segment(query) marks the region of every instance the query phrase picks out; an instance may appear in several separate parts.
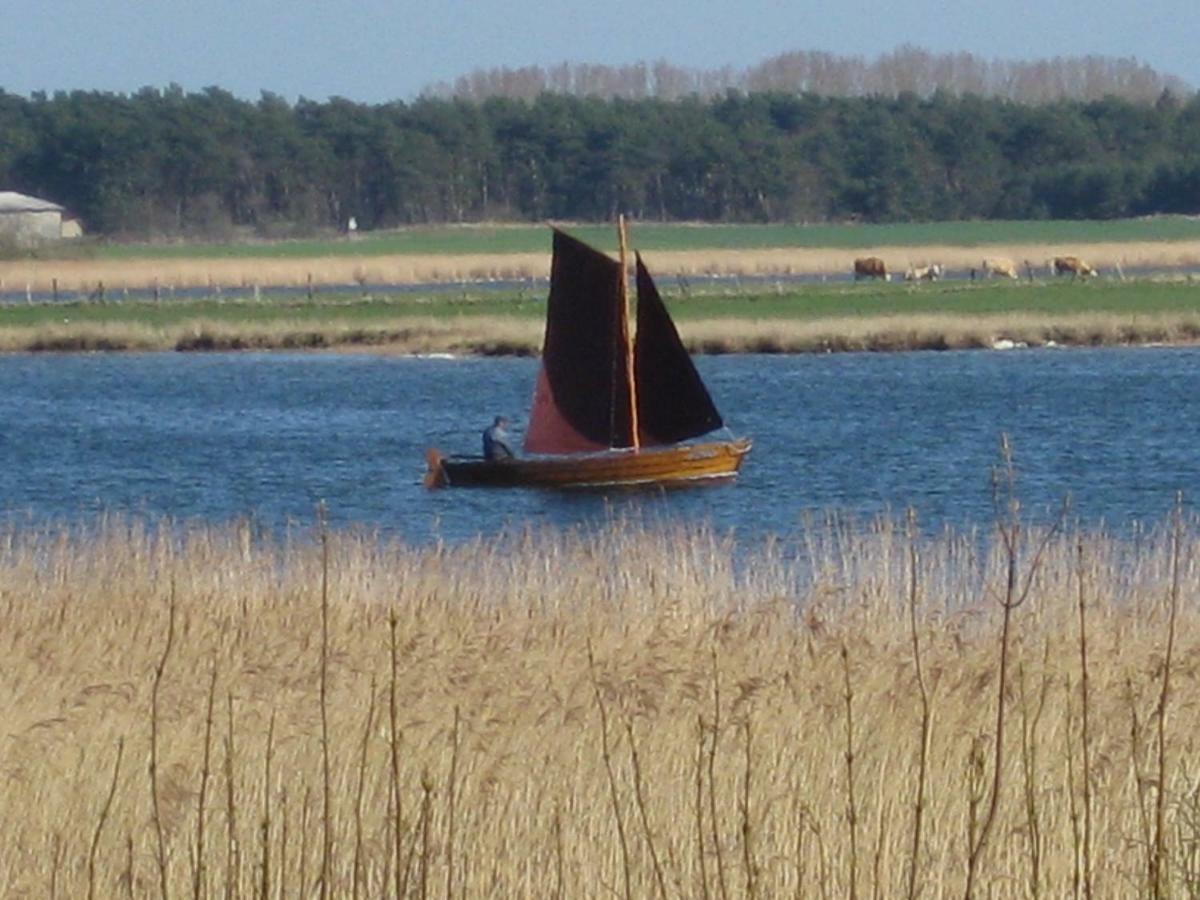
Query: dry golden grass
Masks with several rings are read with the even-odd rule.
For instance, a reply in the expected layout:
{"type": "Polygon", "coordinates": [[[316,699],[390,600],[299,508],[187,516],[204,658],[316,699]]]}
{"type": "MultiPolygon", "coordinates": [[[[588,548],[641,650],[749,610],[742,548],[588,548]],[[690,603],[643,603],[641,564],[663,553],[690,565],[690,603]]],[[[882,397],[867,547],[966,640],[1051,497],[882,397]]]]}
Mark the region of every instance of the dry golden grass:
{"type": "MultiPolygon", "coordinates": [[[[678,328],[691,353],[787,353],[991,348],[1001,341],[1030,345],[1096,346],[1192,343],[1200,339],[1200,314],[1175,313],[1143,314],[1134,318],[1114,313],[1055,314],[1013,313],[974,315],[947,313],[794,320],[716,319],[683,321],[678,328]]],[[[358,350],[389,354],[535,355],[540,349],[544,327],[540,321],[498,316],[463,316],[455,317],[410,317],[366,323],[341,320],[273,320],[266,322],[215,322],[200,318],[160,327],[134,322],[74,322],[0,329],[0,353],[13,351],[317,349],[358,350]]]]}
{"type": "Polygon", "coordinates": [[[137,351],[194,350],[344,349],[369,348],[377,351],[412,354],[431,353],[531,355],[540,349],[543,327],[541,322],[501,317],[406,317],[363,324],[342,320],[275,320],[265,323],[243,322],[216,322],[199,318],[161,327],[141,323],[119,322],[99,323],[79,322],[0,329],[0,352],[47,351],[129,350],[137,351]]]}
{"type": "MultiPolygon", "coordinates": [[[[258,257],[178,259],[81,259],[0,261],[0,291],[51,291],[56,282],[59,290],[92,293],[101,282],[107,291],[159,286],[164,290],[179,288],[274,286],[330,285],[369,284],[402,284],[542,278],[549,277],[549,253],[517,254],[421,255],[318,257],[305,259],[258,257]]],[[[1022,265],[1026,260],[1045,276],[1047,259],[1063,255],[1080,256],[1098,268],[1194,266],[1200,264],[1200,241],[1124,242],[1084,244],[1019,244],[978,246],[885,246],[855,249],[807,248],[740,250],[657,251],[646,255],[647,263],[659,275],[759,275],[844,274],[851,272],[855,257],[879,256],[893,272],[903,273],[908,266],[936,262],[955,271],[979,267],[984,256],[1007,256],[1022,265]]]]}
{"type": "Polygon", "coordinates": [[[681,336],[692,353],[732,353],[743,352],[788,353],[842,351],[888,351],[992,348],[1002,342],[1032,346],[1098,346],[1194,343],[1200,336],[1200,315],[1175,313],[1131,316],[1112,313],[1051,314],[1031,313],[972,314],[930,314],[832,318],[807,321],[731,320],[691,321],[680,325],[681,336]]]}
{"type": "Polygon", "coordinates": [[[229,896],[823,897],[909,896],[964,896],[969,858],[997,783],[995,818],[973,872],[978,897],[1150,896],[1155,858],[1163,897],[1197,890],[1200,774],[1193,763],[1200,723],[1200,579],[1194,539],[1167,528],[1122,541],[1099,534],[1052,536],[1035,569],[1036,533],[1019,539],[1018,592],[1030,572],[1028,599],[1014,610],[1004,685],[997,680],[1007,557],[1002,542],[976,535],[943,535],[914,545],[889,521],[857,528],[832,520],[812,524],[798,543],[741,550],[702,529],[662,531],[616,525],[598,535],[541,533],[418,549],[351,532],[330,534],[326,566],[320,540],[276,545],[240,525],[175,533],[112,520],[86,534],[12,532],[0,539],[3,826],[0,877],[9,896],[170,895],[229,896]],[[922,683],[928,700],[928,753],[922,769],[922,683]],[[1080,622],[1086,627],[1087,689],[1081,692],[1080,622]],[[995,783],[998,700],[1007,713],[995,783]]]}

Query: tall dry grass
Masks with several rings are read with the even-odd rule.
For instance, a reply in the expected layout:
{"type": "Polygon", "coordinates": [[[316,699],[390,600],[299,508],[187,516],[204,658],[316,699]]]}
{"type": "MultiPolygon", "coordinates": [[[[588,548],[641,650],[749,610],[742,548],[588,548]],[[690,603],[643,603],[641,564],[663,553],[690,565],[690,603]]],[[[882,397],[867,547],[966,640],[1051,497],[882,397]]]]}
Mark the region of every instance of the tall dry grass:
{"type": "MultiPolygon", "coordinates": [[[[0,260],[0,291],[76,291],[87,296],[103,284],[105,291],[159,287],[168,294],[172,289],[371,284],[402,284],[547,278],[551,261],[548,253],[358,256],[298,258],[272,257],[0,260]]],[[[885,246],[862,248],[782,248],[751,250],[709,249],[647,253],[647,264],[659,275],[765,276],[782,275],[850,274],[855,257],[878,256],[895,272],[902,273],[910,266],[935,262],[955,271],[979,267],[984,256],[1007,256],[1022,266],[1027,261],[1044,277],[1047,259],[1073,254],[1102,269],[1200,265],[1200,241],[1149,241],[1060,244],[1024,244],[885,246]]]]}
{"type": "Polygon", "coordinates": [[[1004,512],[1001,532],[916,536],[903,524],[814,521],[797,541],[744,548],[701,528],[657,530],[617,523],[597,534],[533,532],[451,546],[412,547],[353,531],[281,542],[253,534],[250,526],[162,528],[112,519],[87,532],[10,530],[0,540],[0,720],[3,724],[0,878],[9,896],[145,896],[934,897],[1195,896],[1200,889],[1200,775],[1194,759],[1200,724],[1200,574],[1194,530],[1184,521],[1123,536],[1030,529],[1004,512]]]}

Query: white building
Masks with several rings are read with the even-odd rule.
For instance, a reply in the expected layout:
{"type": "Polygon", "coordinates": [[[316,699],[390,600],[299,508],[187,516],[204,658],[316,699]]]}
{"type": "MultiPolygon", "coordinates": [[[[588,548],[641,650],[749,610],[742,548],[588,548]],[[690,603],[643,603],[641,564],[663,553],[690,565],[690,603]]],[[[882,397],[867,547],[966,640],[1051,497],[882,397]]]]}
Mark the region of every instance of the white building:
{"type": "Polygon", "coordinates": [[[27,245],[79,235],[72,233],[71,223],[75,223],[74,229],[79,232],[76,220],[64,216],[64,207],[46,200],[10,191],[0,191],[0,240],[12,240],[21,245],[27,245]]]}

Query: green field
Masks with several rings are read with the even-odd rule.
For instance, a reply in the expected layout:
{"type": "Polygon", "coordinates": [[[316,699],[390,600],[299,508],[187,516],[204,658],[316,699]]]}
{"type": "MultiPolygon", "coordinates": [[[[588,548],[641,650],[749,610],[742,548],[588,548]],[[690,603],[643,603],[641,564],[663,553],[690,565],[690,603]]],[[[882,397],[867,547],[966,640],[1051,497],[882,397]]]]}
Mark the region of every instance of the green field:
{"type": "MultiPolygon", "coordinates": [[[[668,289],[663,292],[677,321],[724,319],[812,320],[849,317],[886,318],[904,314],[963,316],[1022,314],[1072,315],[1098,312],[1122,315],[1194,313],[1200,311],[1200,286],[1188,282],[1116,281],[1083,283],[1061,282],[1021,283],[943,283],[935,285],[863,284],[781,286],[777,289],[668,289]]],[[[0,307],[0,328],[32,327],[62,323],[134,323],[160,328],[194,320],[233,323],[332,321],[359,324],[402,318],[504,317],[541,320],[546,306],[542,296],[487,292],[414,296],[410,294],[363,298],[339,294],[317,295],[313,300],[273,297],[267,292],[261,300],[130,301],[111,303],[12,304],[0,307]]]]}
{"type": "MultiPolygon", "coordinates": [[[[937,245],[966,246],[1024,243],[1074,243],[1200,240],[1200,219],[1179,216],[1107,221],[977,221],[880,225],[864,224],[796,225],[708,225],[633,223],[631,230],[634,245],[646,251],[723,250],[748,250],[774,248],[846,248],[937,245]]],[[[418,227],[360,235],[355,239],[336,238],[272,242],[204,243],[94,243],[63,252],[82,253],[105,259],[247,257],[302,258],[328,256],[346,256],[541,253],[548,249],[547,229],[543,224],[418,227]]],[[[615,229],[610,225],[566,225],[571,232],[602,249],[616,249],[615,229]]]]}

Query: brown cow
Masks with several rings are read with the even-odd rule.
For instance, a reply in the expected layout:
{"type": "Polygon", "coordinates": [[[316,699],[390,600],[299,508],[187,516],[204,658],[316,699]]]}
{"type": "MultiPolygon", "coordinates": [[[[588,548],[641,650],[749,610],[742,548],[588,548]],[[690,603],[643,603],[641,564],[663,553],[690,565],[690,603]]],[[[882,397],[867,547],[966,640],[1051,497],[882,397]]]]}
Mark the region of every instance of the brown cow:
{"type": "Polygon", "coordinates": [[[858,281],[864,278],[881,279],[885,281],[891,281],[891,276],[883,260],[877,257],[866,257],[854,259],[854,280],[858,281]]]}
{"type": "Polygon", "coordinates": [[[1074,256],[1067,256],[1063,257],[1055,257],[1052,262],[1053,273],[1057,276],[1069,273],[1073,278],[1093,276],[1097,274],[1096,270],[1083,260],[1074,256]]]}
{"type": "Polygon", "coordinates": [[[1017,266],[1013,260],[1006,258],[983,258],[982,265],[983,277],[1006,277],[1015,280],[1019,278],[1017,266]]]}

